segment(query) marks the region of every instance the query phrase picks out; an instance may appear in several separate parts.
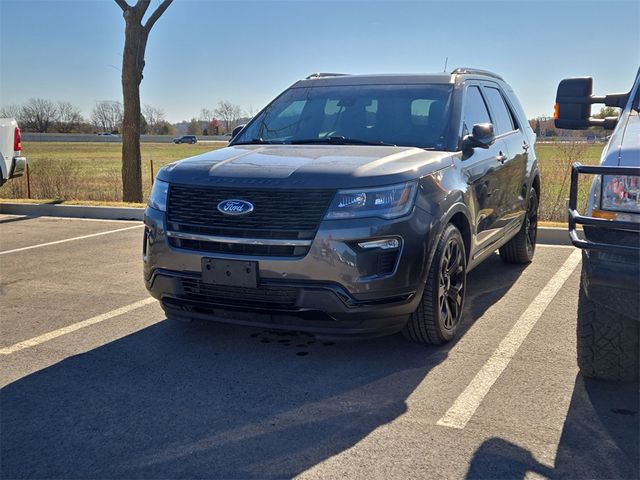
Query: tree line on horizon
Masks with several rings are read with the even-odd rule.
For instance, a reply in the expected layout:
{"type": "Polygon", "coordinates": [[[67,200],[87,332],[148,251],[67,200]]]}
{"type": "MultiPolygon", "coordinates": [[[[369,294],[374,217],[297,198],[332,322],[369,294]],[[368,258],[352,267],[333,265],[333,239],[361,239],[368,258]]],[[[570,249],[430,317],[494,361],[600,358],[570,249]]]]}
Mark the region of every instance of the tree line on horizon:
{"type": "MultiPolygon", "coordinates": [[[[561,137],[570,137],[585,138],[594,136],[599,137],[607,135],[607,131],[600,127],[593,127],[583,130],[565,130],[556,128],[552,117],[546,116],[529,119],[530,126],[535,133],[538,139],[547,139],[561,137]]],[[[608,117],[617,117],[619,114],[619,109],[612,107],[603,107],[592,117],[602,119],[608,117]]]]}
{"type": "MultiPolygon", "coordinates": [[[[123,118],[123,104],[118,101],[105,100],[96,102],[89,117],[85,117],[79,107],[68,101],[57,101],[41,98],[30,98],[26,103],[0,106],[0,118],[15,118],[23,132],[44,133],[121,133],[123,118]]],[[[217,135],[229,132],[238,124],[249,119],[253,114],[242,111],[239,106],[223,99],[214,110],[202,108],[199,115],[190,120],[173,124],[166,120],[164,109],[147,104],[141,109],[140,130],[142,134],[167,135],[174,135],[179,132],[176,127],[186,124],[186,133],[196,135],[217,135]]]]}

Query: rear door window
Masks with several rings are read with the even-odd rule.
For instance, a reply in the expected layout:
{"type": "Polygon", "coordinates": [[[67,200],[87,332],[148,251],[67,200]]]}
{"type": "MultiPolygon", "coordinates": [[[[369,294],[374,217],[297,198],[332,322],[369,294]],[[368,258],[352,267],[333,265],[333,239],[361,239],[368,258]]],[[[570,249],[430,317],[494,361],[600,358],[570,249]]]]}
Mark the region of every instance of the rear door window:
{"type": "Polygon", "coordinates": [[[487,107],[478,86],[469,86],[465,96],[463,115],[463,136],[472,133],[473,125],[481,123],[490,123],[491,119],[487,107]]]}
{"type": "Polygon", "coordinates": [[[494,129],[497,135],[502,134],[516,130],[512,115],[501,93],[497,88],[489,87],[485,87],[484,89],[494,117],[494,129]]]}

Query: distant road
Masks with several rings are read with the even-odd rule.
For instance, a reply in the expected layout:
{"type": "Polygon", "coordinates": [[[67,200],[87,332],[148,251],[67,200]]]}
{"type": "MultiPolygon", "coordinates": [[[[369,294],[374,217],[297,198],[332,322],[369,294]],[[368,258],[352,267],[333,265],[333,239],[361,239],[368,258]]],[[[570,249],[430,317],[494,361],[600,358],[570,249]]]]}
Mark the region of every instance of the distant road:
{"type": "MultiPolygon", "coordinates": [[[[72,134],[50,133],[31,133],[26,132],[22,133],[22,140],[29,142],[90,142],[121,143],[121,136],[102,136],[95,134],[72,134]]],[[[165,135],[141,135],[141,141],[147,143],[170,143],[177,136],[165,135]]],[[[566,139],[562,138],[551,141],[545,140],[538,140],[537,144],[550,144],[565,143],[569,141],[592,144],[601,142],[596,142],[585,139],[566,139]]],[[[231,137],[222,135],[211,136],[198,136],[198,142],[204,143],[209,142],[228,142],[231,137]]]]}
{"type": "MultiPolygon", "coordinates": [[[[92,142],[121,143],[121,136],[103,136],[95,134],[72,134],[50,133],[33,133],[23,132],[21,140],[29,142],[92,142]]],[[[164,135],[141,135],[141,141],[148,143],[170,143],[176,136],[164,135]]],[[[198,142],[221,141],[228,141],[230,137],[221,135],[215,136],[206,136],[198,137],[198,142]]]]}

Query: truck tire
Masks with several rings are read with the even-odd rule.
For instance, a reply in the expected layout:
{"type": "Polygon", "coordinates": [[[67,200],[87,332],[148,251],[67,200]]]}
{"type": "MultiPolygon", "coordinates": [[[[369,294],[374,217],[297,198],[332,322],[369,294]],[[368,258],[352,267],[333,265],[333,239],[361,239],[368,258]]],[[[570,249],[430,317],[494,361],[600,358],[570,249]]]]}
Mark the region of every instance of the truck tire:
{"type": "Polygon", "coordinates": [[[638,380],[639,346],[639,322],[635,319],[624,316],[590,300],[581,286],[579,294],[577,325],[577,360],[580,371],[583,376],[607,380],[630,382],[638,380]]]}
{"type": "Polygon", "coordinates": [[[523,264],[530,263],[534,256],[537,236],[538,196],[534,188],[530,190],[525,218],[521,228],[515,236],[499,249],[500,257],[505,263],[516,264],[523,264]]]}
{"type": "Polygon", "coordinates": [[[466,257],[463,239],[458,229],[453,224],[448,224],[440,238],[430,267],[422,297],[417,309],[410,317],[403,330],[403,334],[406,339],[416,343],[437,345],[446,343],[454,338],[458,329],[462,316],[466,283],[466,257]]]}

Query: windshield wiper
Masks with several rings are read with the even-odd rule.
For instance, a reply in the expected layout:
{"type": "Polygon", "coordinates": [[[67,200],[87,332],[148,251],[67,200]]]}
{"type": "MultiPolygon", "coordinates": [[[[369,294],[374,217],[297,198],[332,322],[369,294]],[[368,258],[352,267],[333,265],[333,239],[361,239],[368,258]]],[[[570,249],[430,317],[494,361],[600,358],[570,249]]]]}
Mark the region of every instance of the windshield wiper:
{"type": "Polygon", "coordinates": [[[292,144],[321,144],[344,145],[361,145],[384,146],[397,146],[397,145],[380,141],[371,141],[341,136],[332,136],[330,137],[312,139],[297,139],[290,142],[292,144]]]}
{"type": "Polygon", "coordinates": [[[260,144],[282,144],[285,142],[279,141],[271,141],[265,140],[261,138],[254,138],[249,141],[241,142],[234,143],[234,145],[241,145],[260,144]]]}

